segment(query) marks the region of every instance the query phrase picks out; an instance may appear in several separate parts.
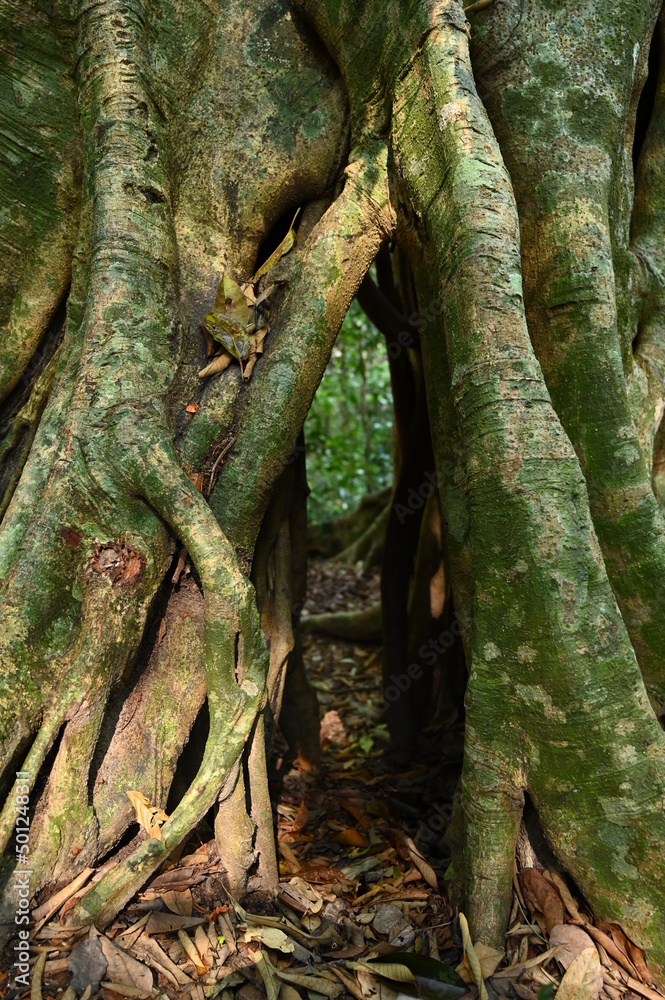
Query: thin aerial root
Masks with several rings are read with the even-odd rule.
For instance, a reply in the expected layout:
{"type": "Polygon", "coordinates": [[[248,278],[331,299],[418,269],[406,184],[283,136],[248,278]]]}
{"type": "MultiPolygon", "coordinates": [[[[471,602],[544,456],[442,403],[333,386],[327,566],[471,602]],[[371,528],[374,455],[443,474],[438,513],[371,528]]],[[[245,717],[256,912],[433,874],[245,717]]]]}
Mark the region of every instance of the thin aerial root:
{"type": "MultiPolygon", "coordinates": [[[[45,718],[23,763],[21,771],[26,777],[25,781],[29,786],[31,792],[34,788],[37,777],[44,761],[56,738],[65,720],[66,712],[62,710],[45,718]]],[[[16,820],[16,810],[14,798],[10,794],[0,815],[0,851],[5,850],[14,831],[16,820]]]]}

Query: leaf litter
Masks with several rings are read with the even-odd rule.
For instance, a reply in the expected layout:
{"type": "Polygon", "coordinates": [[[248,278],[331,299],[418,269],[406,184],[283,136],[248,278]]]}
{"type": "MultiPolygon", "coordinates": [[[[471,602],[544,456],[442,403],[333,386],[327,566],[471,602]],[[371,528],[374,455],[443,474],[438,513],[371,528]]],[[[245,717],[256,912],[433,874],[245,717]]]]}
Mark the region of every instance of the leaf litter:
{"type": "MultiPolygon", "coordinates": [[[[0,981],[0,998],[38,997],[87,998],[149,997],[236,1000],[406,1000],[414,996],[548,1000],[556,988],[559,1000],[659,1000],[642,952],[617,925],[594,920],[560,872],[537,864],[516,868],[513,901],[504,951],[473,941],[464,915],[453,910],[446,894],[450,872],[449,819],[462,757],[463,731],[460,723],[445,732],[423,734],[416,764],[399,772],[387,754],[387,733],[382,717],[380,648],[308,635],[302,638],[307,669],[321,706],[322,763],[319,772],[297,768],[277,733],[270,784],[276,817],[280,883],[275,895],[251,890],[241,906],[223,888],[223,871],[210,830],[201,825],[178,859],[154,877],[104,932],[63,927],[64,915],[114,863],[113,858],[95,871],[86,869],[72,884],[40,898],[31,943],[34,960],[31,991],[15,992],[6,973],[0,981]]],[[[310,569],[308,612],[328,611],[368,605],[377,599],[378,574],[339,564],[315,562],[310,569]]],[[[131,795],[145,835],[156,835],[163,819],[154,806],[131,795]]]]}

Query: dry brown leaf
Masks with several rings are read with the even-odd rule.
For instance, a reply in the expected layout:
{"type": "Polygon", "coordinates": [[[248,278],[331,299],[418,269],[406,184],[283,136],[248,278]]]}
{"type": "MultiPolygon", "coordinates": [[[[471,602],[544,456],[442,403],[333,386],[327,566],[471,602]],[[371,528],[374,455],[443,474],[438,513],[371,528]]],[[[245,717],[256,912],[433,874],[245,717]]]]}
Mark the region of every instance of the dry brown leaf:
{"type": "Polygon", "coordinates": [[[553,883],[544,878],[535,868],[523,868],[518,875],[525,899],[532,910],[537,915],[542,915],[545,929],[549,935],[553,927],[564,922],[565,916],[565,908],[560,893],[553,883]]]}
{"type": "Polygon", "coordinates": [[[285,896],[285,901],[299,912],[319,913],[323,905],[323,898],[316,890],[301,878],[295,876],[287,883],[280,883],[280,898],[285,896]]]}
{"type": "Polygon", "coordinates": [[[551,870],[546,870],[543,875],[558,888],[567,911],[574,920],[579,920],[582,924],[584,921],[572,896],[563,878],[558,872],[551,870]]]}
{"type": "Polygon", "coordinates": [[[148,991],[134,986],[130,986],[126,984],[109,981],[104,981],[100,984],[104,989],[109,990],[119,995],[138,1000],[144,1000],[153,995],[152,990],[148,991]]]}
{"type": "Polygon", "coordinates": [[[431,887],[438,891],[438,883],[436,875],[433,869],[429,863],[418,849],[410,837],[406,837],[408,851],[412,861],[423,877],[431,887]]]}
{"type": "Polygon", "coordinates": [[[603,985],[603,975],[599,955],[594,945],[583,950],[573,959],[564,975],[557,992],[557,1000],[595,1000],[599,995],[603,985]]]}
{"type": "Polygon", "coordinates": [[[290,871],[295,874],[301,870],[301,866],[297,858],[290,847],[284,842],[280,840],[279,845],[279,849],[282,856],[287,863],[290,871]]]}
{"type": "Polygon", "coordinates": [[[199,378],[206,378],[222,372],[228,368],[232,360],[231,356],[226,351],[213,358],[213,359],[208,365],[199,371],[199,378]]]}
{"type": "Polygon", "coordinates": [[[116,983],[136,988],[151,993],[153,986],[153,975],[147,967],[127,952],[119,948],[104,935],[99,935],[99,942],[108,965],[105,978],[116,983]]]}
{"type": "Polygon", "coordinates": [[[648,984],[652,984],[653,980],[648,970],[644,953],[625,933],[619,924],[613,923],[606,923],[598,920],[597,925],[599,929],[611,936],[615,943],[626,956],[633,965],[637,971],[638,977],[648,984]]]}
{"type": "Polygon", "coordinates": [[[303,973],[290,973],[283,970],[276,969],[275,972],[278,978],[290,984],[304,988],[324,995],[328,997],[335,998],[339,996],[343,991],[343,986],[337,981],[333,981],[334,977],[329,978],[318,975],[307,975],[303,973]]]}
{"type": "Polygon", "coordinates": [[[590,947],[595,947],[592,939],[581,927],[570,924],[561,924],[554,927],[550,935],[550,945],[558,948],[556,958],[563,968],[567,969],[576,956],[582,951],[590,947]]]}
{"type": "Polygon", "coordinates": [[[176,965],[160,946],[158,942],[144,933],[135,944],[135,951],[138,957],[155,967],[161,967],[158,971],[162,971],[172,978],[176,986],[182,986],[191,985],[193,981],[181,968],[176,965]]]}
{"type": "Polygon", "coordinates": [[[212,950],[208,936],[203,926],[199,925],[194,932],[194,943],[203,963],[207,968],[211,968],[215,963],[215,957],[212,950]]]}
{"type": "Polygon", "coordinates": [[[193,904],[191,890],[188,888],[184,890],[168,890],[160,894],[160,897],[166,906],[172,913],[187,916],[192,916],[193,904]]]}
{"type": "Polygon", "coordinates": [[[254,962],[258,973],[262,981],[267,994],[268,1000],[278,1000],[278,996],[282,985],[275,977],[275,970],[267,959],[263,952],[260,950],[253,954],[254,962]]]}
{"type": "MultiPolygon", "coordinates": [[[[513,980],[523,973],[527,969],[531,969],[548,961],[557,954],[557,948],[552,948],[531,959],[516,962],[516,963],[495,973],[493,979],[503,979],[505,978],[513,980]]],[[[528,943],[528,939],[522,939],[528,943]]]]}
{"type": "MultiPolygon", "coordinates": [[[[480,942],[474,944],[474,950],[479,961],[483,979],[490,978],[495,972],[505,955],[504,951],[495,949],[480,942]]],[[[465,982],[470,983],[474,981],[470,973],[468,965],[463,961],[458,964],[455,970],[465,982]]]]}
{"type": "Polygon", "coordinates": [[[195,967],[198,974],[202,975],[207,971],[194,944],[187,934],[183,929],[178,929],[178,937],[183,948],[187,956],[195,967]]]}
{"type": "Polygon", "coordinates": [[[137,821],[147,833],[148,837],[156,839],[164,843],[164,838],[162,834],[161,827],[169,818],[161,808],[153,806],[148,799],[143,793],[133,790],[126,791],[126,793],[135,811],[137,821]]]}
{"type": "Polygon", "coordinates": [[[150,884],[147,891],[150,892],[160,893],[165,890],[183,891],[203,881],[204,876],[201,872],[195,873],[195,868],[192,866],[174,867],[155,878],[150,884]]]}
{"type": "Polygon", "coordinates": [[[369,841],[366,835],[360,831],[352,827],[347,827],[336,834],[331,840],[342,845],[363,848],[369,846],[369,841]]]}
{"type": "Polygon", "coordinates": [[[291,824],[291,833],[300,833],[307,825],[309,821],[309,810],[305,804],[305,800],[301,799],[300,804],[291,824]]]}
{"type": "Polygon", "coordinates": [[[81,888],[93,873],[94,869],[90,868],[84,868],[75,879],[40,906],[31,911],[31,918],[36,924],[43,918],[45,922],[72,896],[81,888]]]}
{"type": "Polygon", "coordinates": [[[482,974],[482,969],[471,938],[467,920],[464,914],[460,913],[458,918],[461,932],[464,952],[464,957],[468,962],[468,966],[470,970],[472,978],[478,988],[480,1000],[488,1000],[488,996],[487,989],[482,974]]]}
{"type": "Polygon", "coordinates": [[[146,933],[150,935],[162,933],[167,933],[181,929],[194,927],[200,924],[204,923],[204,918],[192,917],[174,914],[153,911],[150,915],[146,928],[146,933]]]}
{"type": "Polygon", "coordinates": [[[602,931],[597,927],[590,924],[585,924],[584,928],[597,944],[599,944],[605,949],[608,954],[632,976],[636,976],[637,973],[634,965],[609,935],[602,931]]]}

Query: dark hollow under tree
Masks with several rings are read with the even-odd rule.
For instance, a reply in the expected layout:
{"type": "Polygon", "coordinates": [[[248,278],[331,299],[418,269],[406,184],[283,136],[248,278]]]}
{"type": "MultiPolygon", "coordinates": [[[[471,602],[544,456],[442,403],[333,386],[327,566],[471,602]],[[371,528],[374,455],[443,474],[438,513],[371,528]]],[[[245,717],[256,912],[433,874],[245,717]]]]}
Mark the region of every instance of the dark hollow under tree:
{"type": "Polygon", "coordinates": [[[294,638],[303,585],[302,451],[298,437],[347,308],[380,250],[393,243],[413,277],[425,393],[441,504],[442,540],[468,667],[465,754],[457,818],[456,889],[477,938],[496,944],[507,924],[517,827],[527,791],[554,852],[600,917],[619,921],[665,977],[665,740],[658,719],[665,705],[665,436],[661,423],[664,406],[665,66],[642,104],[634,174],[635,119],[660,10],[654,1],[480,0],[465,11],[456,0],[53,0],[4,0],[0,6],[0,157],[2,484],[0,543],[0,736],[7,802],[0,818],[5,854],[4,928],[13,928],[14,772],[27,771],[38,795],[31,827],[31,889],[68,877],[112,850],[133,820],[127,788],[165,805],[176,763],[205,697],[210,727],[200,768],[157,838],[145,839],[68,913],[70,922],[106,924],[213,805],[229,886],[242,894],[249,875],[270,886],[277,874],[266,774],[266,735],[283,702],[311,723],[300,734],[302,753],[315,753],[312,708],[294,638]],[[247,382],[237,361],[208,378],[200,320],[211,308],[222,273],[262,299],[264,350],[247,382]],[[251,280],[300,206],[296,245],[260,281],[251,280]],[[174,557],[186,549],[200,584],[167,600],[174,557]],[[157,607],[167,626],[159,642],[151,629],[157,607]]]}

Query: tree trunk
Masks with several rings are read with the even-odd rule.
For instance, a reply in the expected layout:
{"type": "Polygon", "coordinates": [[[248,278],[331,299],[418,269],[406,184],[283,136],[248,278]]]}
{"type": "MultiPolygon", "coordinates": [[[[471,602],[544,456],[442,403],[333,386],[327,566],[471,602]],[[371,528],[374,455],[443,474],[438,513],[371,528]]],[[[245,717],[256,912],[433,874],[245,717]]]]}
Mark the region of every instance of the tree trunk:
{"type": "MultiPolygon", "coordinates": [[[[107,924],[212,806],[230,885],[241,892],[252,874],[270,886],[277,878],[266,775],[266,741],[298,668],[297,619],[302,602],[301,429],[348,307],[380,250],[384,316],[402,349],[412,348],[416,322],[443,527],[442,545],[468,668],[465,754],[454,865],[457,889],[476,938],[500,944],[508,917],[515,844],[525,791],[534,803],[547,839],[600,918],[619,920],[665,978],[665,740],[657,719],[665,706],[665,528],[663,500],[665,149],[665,65],[634,151],[635,119],[659,8],[653,0],[560,6],[545,0],[477,5],[468,18],[456,0],[253,0],[193,4],[170,0],[40,0],[30,5],[4,0],[0,8],[2,250],[0,382],[0,600],[0,753],[7,799],[0,820],[4,845],[11,842],[15,819],[14,772],[32,788],[30,891],[94,862],[116,844],[133,819],[125,792],[134,788],[163,807],[180,752],[206,694],[210,725],[200,768],[162,829],[164,840],[145,838],[67,916],[73,924],[107,924]],[[226,371],[202,379],[207,347],[198,323],[210,312],[222,274],[264,298],[268,329],[263,352],[248,380],[230,354],[226,371]],[[398,245],[409,327],[402,344],[385,282],[385,247],[398,245]],[[253,277],[300,207],[296,246],[256,282],[253,277]],[[197,583],[172,583],[174,554],[191,559],[197,583]]],[[[316,706],[299,679],[304,727],[289,713],[294,749],[313,759],[316,706]]],[[[28,857],[5,854],[3,908],[14,919],[15,882],[28,857]]]]}

